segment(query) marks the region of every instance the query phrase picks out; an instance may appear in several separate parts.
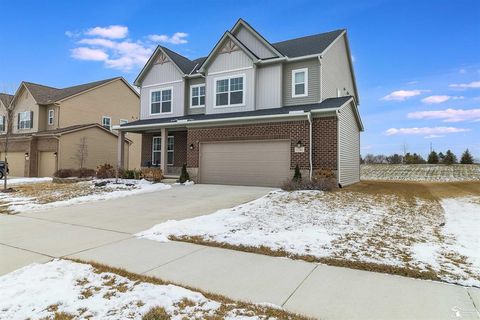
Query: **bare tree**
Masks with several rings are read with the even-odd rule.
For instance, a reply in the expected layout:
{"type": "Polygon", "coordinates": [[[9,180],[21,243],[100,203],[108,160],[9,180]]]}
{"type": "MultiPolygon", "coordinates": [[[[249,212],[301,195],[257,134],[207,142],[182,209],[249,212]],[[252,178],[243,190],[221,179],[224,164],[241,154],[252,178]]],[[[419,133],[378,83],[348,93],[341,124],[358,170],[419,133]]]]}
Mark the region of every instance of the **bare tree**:
{"type": "Polygon", "coordinates": [[[13,98],[14,92],[13,86],[4,86],[0,91],[0,95],[2,95],[2,98],[0,102],[3,106],[6,112],[4,118],[2,117],[5,135],[4,146],[4,159],[5,163],[4,182],[4,190],[8,190],[7,182],[8,160],[8,150],[9,138],[12,132],[13,124],[13,111],[14,107],[11,103],[13,98]]]}
{"type": "Polygon", "coordinates": [[[77,150],[73,158],[77,161],[78,164],[80,169],[82,169],[88,157],[88,144],[87,137],[83,137],[81,138],[80,139],[80,143],[77,144],[77,150]]]}

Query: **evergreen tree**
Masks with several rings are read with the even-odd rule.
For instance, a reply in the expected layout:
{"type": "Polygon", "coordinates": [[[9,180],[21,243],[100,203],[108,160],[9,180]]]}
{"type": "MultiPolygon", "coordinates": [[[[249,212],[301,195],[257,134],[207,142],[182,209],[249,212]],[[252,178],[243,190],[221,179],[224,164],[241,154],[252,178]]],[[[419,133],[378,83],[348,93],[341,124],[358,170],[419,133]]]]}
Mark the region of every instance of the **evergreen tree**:
{"type": "Polygon", "coordinates": [[[441,152],[439,152],[438,157],[439,160],[438,163],[444,163],[445,155],[441,152]]]}
{"type": "Polygon", "coordinates": [[[457,163],[457,159],[455,155],[451,150],[447,150],[443,163],[447,165],[451,165],[457,163]]]}
{"type": "Polygon", "coordinates": [[[186,168],[186,164],[185,163],[182,167],[181,174],[179,180],[180,183],[185,183],[185,182],[190,180],[190,178],[186,168]]]}
{"type": "Polygon", "coordinates": [[[460,163],[463,164],[473,164],[474,161],[473,158],[468,149],[466,149],[462,155],[461,158],[460,163]]]}
{"type": "Polygon", "coordinates": [[[428,157],[427,163],[430,164],[438,164],[439,162],[439,158],[438,154],[434,151],[431,151],[428,157]]]}
{"type": "Polygon", "coordinates": [[[295,168],[294,174],[293,181],[298,182],[302,180],[302,176],[298,165],[298,163],[295,168]]]}

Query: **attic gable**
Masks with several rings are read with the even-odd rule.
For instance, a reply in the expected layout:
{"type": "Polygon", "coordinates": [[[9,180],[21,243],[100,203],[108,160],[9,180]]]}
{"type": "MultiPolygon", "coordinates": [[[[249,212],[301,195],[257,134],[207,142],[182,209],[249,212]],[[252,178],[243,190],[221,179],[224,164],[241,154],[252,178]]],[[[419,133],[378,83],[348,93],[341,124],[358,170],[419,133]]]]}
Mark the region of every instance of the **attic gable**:
{"type": "Polygon", "coordinates": [[[157,47],[135,80],[133,85],[140,86],[142,81],[143,81],[154,65],[163,65],[167,63],[171,62],[182,76],[189,73],[191,68],[190,67],[191,62],[187,59],[179,55],[168,49],[161,46],[157,46],[157,47]]]}
{"type": "Polygon", "coordinates": [[[162,52],[160,52],[156,58],[153,63],[156,64],[163,64],[170,61],[167,56],[167,55],[162,52]]]}
{"type": "Polygon", "coordinates": [[[268,42],[265,38],[246,22],[242,19],[239,19],[235,25],[232,28],[230,32],[255,54],[262,59],[274,58],[283,56],[277,49],[268,42]]]}

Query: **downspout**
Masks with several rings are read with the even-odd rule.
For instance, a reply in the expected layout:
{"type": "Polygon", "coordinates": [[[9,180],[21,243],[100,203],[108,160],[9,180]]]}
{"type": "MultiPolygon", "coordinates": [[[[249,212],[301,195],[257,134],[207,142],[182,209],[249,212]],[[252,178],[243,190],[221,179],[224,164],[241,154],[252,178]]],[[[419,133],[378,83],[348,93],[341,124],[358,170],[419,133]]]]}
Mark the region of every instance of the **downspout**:
{"type": "Polygon", "coordinates": [[[341,174],[340,167],[340,145],[341,147],[340,138],[340,124],[339,111],[338,109],[334,112],[336,113],[337,125],[337,135],[336,133],[337,141],[337,180],[339,188],[342,188],[342,186],[340,182],[340,172],[341,174]]]}
{"type": "Polygon", "coordinates": [[[319,75],[320,81],[320,97],[319,102],[320,104],[323,100],[323,94],[322,90],[323,84],[323,73],[322,60],[322,56],[320,55],[318,56],[319,64],[319,69],[320,77],[319,75]]]}
{"type": "Polygon", "coordinates": [[[312,180],[313,172],[313,153],[312,149],[313,143],[312,144],[313,130],[312,116],[311,112],[309,112],[307,113],[307,117],[309,124],[309,166],[310,164],[309,171],[309,177],[310,181],[312,180]]]}

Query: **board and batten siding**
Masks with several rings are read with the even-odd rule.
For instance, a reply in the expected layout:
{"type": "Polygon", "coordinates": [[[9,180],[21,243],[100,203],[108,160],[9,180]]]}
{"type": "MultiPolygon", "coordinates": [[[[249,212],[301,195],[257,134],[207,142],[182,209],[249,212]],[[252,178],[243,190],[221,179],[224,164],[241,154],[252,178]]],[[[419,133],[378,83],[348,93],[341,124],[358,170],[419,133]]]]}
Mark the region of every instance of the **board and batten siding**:
{"type": "Polygon", "coordinates": [[[243,68],[249,67],[253,67],[253,61],[241,50],[237,50],[230,53],[220,53],[215,56],[213,60],[208,67],[208,74],[243,68]]]}
{"type": "Polygon", "coordinates": [[[147,73],[142,81],[142,87],[146,86],[175,81],[182,80],[182,75],[174,64],[170,61],[160,64],[154,64],[147,73]]]}
{"type": "Polygon", "coordinates": [[[250,31],[243,27],[241,27],[237,32],[236,30],[235,36],[248,48],[258,57],[263,59],[268,58],[276,57],[276,55],[261,41],[254,35],[250,31]]]}
{"type": "MultiPolygon", "coordinates": [[[[337,97],[337,89],[340,89],[340,96],[350,95],[355,96],[353,77],[351,72],[349,59],[347,54],[346,39],[344,35],[342,38],[337,40],[333,46],[327,51],[322,60],[322,101],[328,98],[337,97]]],[[[355,97],[358,101],[357,97],[355,97]]]]}
{"type": "Polygon", "coordinates": [[[320,100],[320,66],[318,58],[314,58],[307,60],[284,64],[283,75],[283,105],[286,106],[298,105],[314,103],[318,103],[320,100]],[[304,68],[308,68],[308,96],[302,97],[292,97],[292,70],[302,69],[304,68]]]}
{"type": "Polygon", "coordinates": [[[256,71],[257,72],[256,77],[256,109],[260,109],[277,108],[282,106],[282,64],[279,63],[257,68],[256,71]]]}
{"type": "Polygon", "coordinates": [[[185,114],[191,115],[196,114],[205,114],[205,107],[197,108],[190,108],[191,102],[191,88],[189,88],[193,85],[205,84],[205,78],[202,77],[198,78],[189,79],[184,83],[186,83],[185,92],[185,114]]]}
{"type": "Polygon", "coordinates": [[[360,181],[360,130],[353,110],[353,106],[351,103],[340,109],[338,116],[338,139],[339,143],[338,147],[339,157],[339,183],[343,186],[349,185],[360,181]]]}

